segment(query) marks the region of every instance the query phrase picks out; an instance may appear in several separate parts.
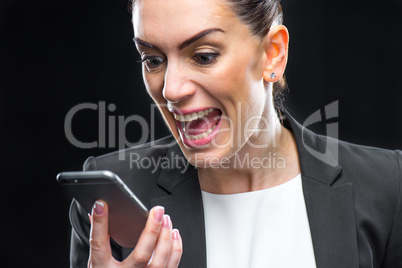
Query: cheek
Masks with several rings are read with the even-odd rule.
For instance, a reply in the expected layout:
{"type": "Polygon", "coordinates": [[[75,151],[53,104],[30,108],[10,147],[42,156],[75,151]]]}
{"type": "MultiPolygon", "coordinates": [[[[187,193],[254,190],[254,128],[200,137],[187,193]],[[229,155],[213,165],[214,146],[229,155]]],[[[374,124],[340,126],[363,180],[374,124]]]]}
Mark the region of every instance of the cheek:
{"type": "MultiPolygon", "coordinates": [[[[229,117],[234,127],[232,135],[239,135],[243,136],[243,131],[238,132],[238,128],[242,129],[247,126],[252,128],[256,127],[257,120],[255,120],[248,122],[249,119],[263,114],[266,101],[266,91],[262,77],[262,66],[255,61],[250,61],[251,55],[250,58],[245,58],[234,61],[227,62],[224,67],[214,73],[214,85],[215,91],[214,96],[220,101],[224,108],[226,113],[229,117]]],[[[235,137],[235,141],[239,140],[235,137]]]]}
{"type": "Polygon", "coordinates": [[[221,82],[223,87],[230,90],[231,94],[246,98],[250,93],[251,88],[254,87],[257,82],[261,81],[262,75],[262,68],[261,63],[259,55],[261,52],[250,44],[252,48],[242,45],[239,47],[231,48],[227,53],[227,58],[218,72],[219,76],[222,80],[221,82]],[[238,50],[243,51],[243,53],[239,53],[238,50]]]}
{"type": "Polygon", "coordinates": [[[247,88],[246,78],[245,76],[246,70],[243,65],[237,63],[231,60],[232,61],[227,61],[217,68],[215,68],[209,73],[205,76],[204,81],[209,81],[207,86],[210,90],[210,94],[220,102],[223,104],[226,102],[234,102],[244,96],[244,92],[247,88]]]}
{"type": "Polygon", "coordinates": [[[144,70],[143,75],[143,80],[147,91],[156,104],[161,105],[165,104],[167,103],[162,94],[163,90],[164,83],[163,76],[159,74],[152,74],[146,73],[144,70]]]}
{"type": "Polygon", "coordinates": [[[210,79],[212,88],[214,91],[211,93],[224,107],[228,116],[233,117],[239,111],[237,111],[240,105],[242,108],[242,113],[246,112],[243,108],[250,106],[255,97],[255,89],[260,83],[251,76],[250,62],[245,60],[240,62],[231,60],[230,62],[226,62],[224,67],[223,67],[218,70],[214,70],[213,74],[210,79]]]}

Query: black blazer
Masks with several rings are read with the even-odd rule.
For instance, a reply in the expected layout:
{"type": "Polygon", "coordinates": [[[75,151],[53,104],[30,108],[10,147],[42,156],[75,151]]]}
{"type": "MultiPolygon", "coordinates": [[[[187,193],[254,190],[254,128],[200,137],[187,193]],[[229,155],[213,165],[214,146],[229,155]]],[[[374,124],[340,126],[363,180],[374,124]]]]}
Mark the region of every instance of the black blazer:
{"type": "MultiPolygon", "coordinates": [[[[377,267],[402,268],[402,174],[402,151],[392,151],[339,142],[338,161],[328,152],[325,161],[313,156],[312,151],[325,153],[329,144],[337,142],[315,134],[300,125],[288,115],[283,124],[295,135],[301,168],[302,183],[317,267],[322,268],[342,268],[353,267],[372,268],[377,267]]],[[[171,217],[175,227],[179,229],[182,236],[184,251],[180,267],[206,267],[206,253],[203,206],[201,192],[195,168],[191,166],[186,169],[181,151],[171,136],[136,148],[131,148],[102,156],[88,158],[84,165],[84,170],[110,170],[119,175],[148,208],[161,204],[171,217]],[[177,159],[178,168],[147,169],[129,162],[134,159],[147,157],[151,159],[177,159]],[[119,156],[124,156],[126,160],[119,160],[119,156]]],[[[89,248],[88,240],[90,227],[87,214],[77,202],[73,201],[70,210],[70,218],[72,226],[71,255],[71,267],[87,267],[89,248]]],[[[123,259],[130,253],[131,249],[122,248],[112,242],[113,255],[118,259],[123,259]]]]}

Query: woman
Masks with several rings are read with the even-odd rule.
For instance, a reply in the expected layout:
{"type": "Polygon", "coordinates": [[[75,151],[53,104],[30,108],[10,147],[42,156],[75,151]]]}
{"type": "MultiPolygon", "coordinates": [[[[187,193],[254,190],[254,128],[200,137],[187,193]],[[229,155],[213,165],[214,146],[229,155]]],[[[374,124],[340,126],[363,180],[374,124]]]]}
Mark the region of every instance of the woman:
{"type": "Polygon", "coordinates": [[[147,90],[158,106],[173,136],[140,147],[124,150],[126,160],[120,161],[117,153],[88,159],[84,166],[84,170],[107,169],[117,173],[148,207],[153,207],[146,226],[135,249],[122,248],[109,240],[107,228],[108,212],[107,203],[96,201],[90,220],[76,201],[72,204],[70,214],[73,227],[71,257],[72,267],[85,267],[89,261],[90,267],[396,267],[402,267],[402,249],[401,152],[362,147],[326,139],[303,128],[284,111],[283,121],[279,116],[275,104],[275,98],[280,92],[287,60],[289,33],[282,24],[282,11],[278,0],[135,0],[132,5],[135,42],[143,63],[143,75],[147,90]],[[156,172],[129,164],[131,154],[153,159],[185,157],[192,166],[178,165],[173,168],[161,168],[156,172]],[[337,145],[339,156],[327,154],[331,161],[325,161],[308,151],[326,152],[329,143],[337,145]]]}

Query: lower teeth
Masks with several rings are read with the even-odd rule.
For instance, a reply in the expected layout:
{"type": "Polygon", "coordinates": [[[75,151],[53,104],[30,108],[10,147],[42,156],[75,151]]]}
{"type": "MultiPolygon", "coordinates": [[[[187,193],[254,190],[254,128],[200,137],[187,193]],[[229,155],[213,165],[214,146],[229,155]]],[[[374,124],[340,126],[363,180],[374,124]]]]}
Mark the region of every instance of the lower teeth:
{"type": "Polygon", "coordinates": [[[201,134],[197,135],[189,135],[187,134],[183,131],[184,134],[187,139],[192,140],[196,140],[201,139],[207,137],[210,133],[211,135],[212,131],[216,128],[216,126],[215,124],[212,128],[205,132],[201,134]]]}

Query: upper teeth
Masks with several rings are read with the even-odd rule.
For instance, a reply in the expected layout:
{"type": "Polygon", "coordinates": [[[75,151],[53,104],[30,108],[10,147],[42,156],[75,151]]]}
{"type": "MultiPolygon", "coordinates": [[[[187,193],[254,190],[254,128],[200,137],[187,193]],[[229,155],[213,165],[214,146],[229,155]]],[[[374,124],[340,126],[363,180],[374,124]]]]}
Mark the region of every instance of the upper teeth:
{"type": "Polygon", "coordinates": [[[182,115],[176,114],[174,112],[174,116],[177,121],[184,122],[188,122],[193,121],[208,115],[210,113],[214,111],[212,110],[214,109],[210,108],[203,111],[196,112],[191,114],[185,114],[187,115],[180,114],[182,115]]]}

